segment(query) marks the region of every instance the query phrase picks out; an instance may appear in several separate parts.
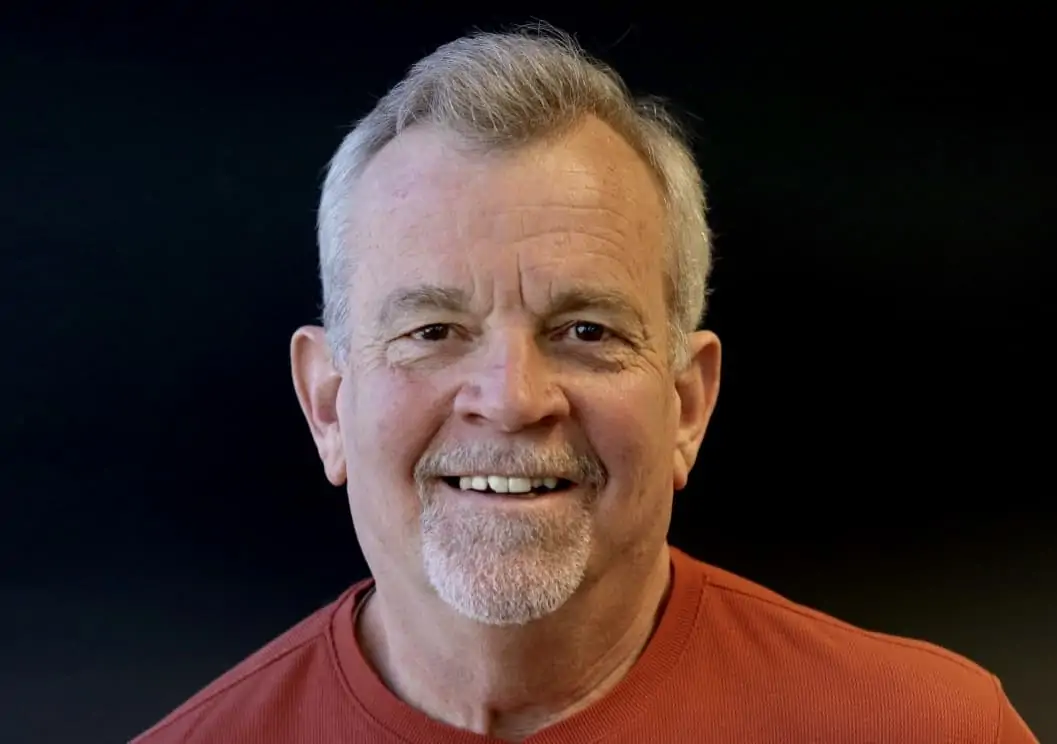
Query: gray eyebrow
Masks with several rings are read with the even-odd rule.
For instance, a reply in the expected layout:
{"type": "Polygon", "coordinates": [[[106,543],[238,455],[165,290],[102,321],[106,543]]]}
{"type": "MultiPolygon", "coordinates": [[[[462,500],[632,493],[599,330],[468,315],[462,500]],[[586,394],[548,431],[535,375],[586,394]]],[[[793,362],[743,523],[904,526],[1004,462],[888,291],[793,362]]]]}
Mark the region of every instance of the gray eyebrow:
{"type": "Polygon", "coordinates": [[[585,310],[597,310],[622,318],[627,321],[638,324],[642,328],[646,327],[645,319],[637,304],[623,293],[605,288],[571,287],[556,294],[552,299],[549,315],[566,315],[585,310]]]}
{"type": "Polygon", "coordinates": [[[454,312],[464,312],[468,304],[465,292],[458,289],[427,284],[413,287],[399,288],[390,293],[383,303],[379,316],[380,326],[389,326],[401,316],[423,310],[438,309],[454,312]]]}
{"type": "MultiPolygon", "coordinates": [[[[379,314],[379,323],[384,327],[390,326],[402,316],[426,310],[442,310],[455,313],[466,312],[469,302],[467,294],[461,289],[429,284],[424,284],[411,287],[397,288],[386,297],[379,314]]],[[[552,298],[546,314],[550,316],[571,314],[582,311],[595,310],[617,316],[642,328],[646,327],[645,318],[635,302],[621,292],[598,287],[571,287],[555,294],[552,298]]]]}

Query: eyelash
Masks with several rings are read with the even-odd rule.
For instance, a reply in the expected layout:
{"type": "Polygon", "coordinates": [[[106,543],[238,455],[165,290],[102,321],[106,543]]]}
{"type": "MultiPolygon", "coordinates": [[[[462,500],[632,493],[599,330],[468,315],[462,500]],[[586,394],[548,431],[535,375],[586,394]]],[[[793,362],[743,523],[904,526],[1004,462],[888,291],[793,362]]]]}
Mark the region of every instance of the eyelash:
{"type": "MultiPolygon", "coordinates": [[[[602,324],[590,321],[576,321],[562,326],[561,333],[566,334],[579,326],[591,326],[601,330],[603,338],[596,341],[585,341],[582,343],[594,344],[616,339],[617,335],[613,330],[602,324]]],[[[428,339],[420,338],[421,335],[429,331],[442,329],[448,331],[452,331],[456,328],[453,324],[441,323],[434,323],[416,329],[407,335],[413,340],[429,343],[442,341],[447,339],[428,339]]]]}

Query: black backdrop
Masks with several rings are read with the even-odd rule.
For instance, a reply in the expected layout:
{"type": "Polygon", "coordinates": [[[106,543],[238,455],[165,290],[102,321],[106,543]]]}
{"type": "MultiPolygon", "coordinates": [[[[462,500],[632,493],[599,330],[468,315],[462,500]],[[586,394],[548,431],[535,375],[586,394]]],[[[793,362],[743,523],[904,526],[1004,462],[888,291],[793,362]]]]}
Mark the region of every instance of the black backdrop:
{"type": "MultiPolygon", "coordinates": [[[[218,2],[206,9],[103,15],[102,6],[5,14],[0,29],[0,298],[5,332],[0,381],[0,599],[0,739],[6,742],[119,742],[147,726],[220,672],[364,575],[342,494],[326,485],[289,383],[286,348],[291,330],[318,314],[313,219],[321,170],[346,128],[422,54],[467,29],[524,18],[411,10],[274,13],[259,5],[218,2]]],[[[710,323],[726,342],[722,400],[691,487],[677,499],[674,544],[806,603],[870,628],[927,638],[967,655],[1001,675],[1012,699],[1043,740],[1057,735],[1057,565],[1049,456],[1050,255],[1054,248],[1055,128],[1041,20],[919,16],[894,20],[862,12],[858,18],[759,18],[751,25],[713,13],[697,21],[671,13],[547,15],[624,73],[634,89],[668,96],[688,113],[711,198],[719,253],[710,323]]]]}

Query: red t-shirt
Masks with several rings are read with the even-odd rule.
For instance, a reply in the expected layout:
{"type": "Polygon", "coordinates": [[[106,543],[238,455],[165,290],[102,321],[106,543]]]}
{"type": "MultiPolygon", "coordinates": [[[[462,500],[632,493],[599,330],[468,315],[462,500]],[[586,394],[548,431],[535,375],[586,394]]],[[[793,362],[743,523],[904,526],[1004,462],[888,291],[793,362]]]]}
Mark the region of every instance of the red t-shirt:
{"type": "MultiPolygon", "coordinates": [[[[801,606],[746,580],[672,550],[673,582],[669,600],[653,637],[631,671],[608,695],[581,712],[526,739],[526,744],[593,742],[599,744],[761,744],[939,744],[1038,744],[1002,691],[997,679],[970,661],[930,644],[865,631],[801,606]]],[[[484,744],[496,740],[441,724],[401,701],[386,688],[361,654],[354,632],[355,613],[371,582],[358,584],[213,682],[140,737],[132,744],[484,744]]]]}

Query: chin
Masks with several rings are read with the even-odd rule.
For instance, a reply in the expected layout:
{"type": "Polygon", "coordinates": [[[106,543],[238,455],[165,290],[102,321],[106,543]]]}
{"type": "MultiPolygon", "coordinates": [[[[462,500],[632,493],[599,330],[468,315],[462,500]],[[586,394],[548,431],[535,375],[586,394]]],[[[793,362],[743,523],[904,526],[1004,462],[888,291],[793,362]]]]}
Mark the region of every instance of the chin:
{"type": "Polygon", "coordinates": [[[469,619],[492,626],[513,626],[526,624],[555,612],[573,596],[583,583],[592,551],[592,517],[580,500],[564,499],[554,508],[495,508],[466,501],[454,503],[438,499],[426,504],[421,517],[421,544],[423,565],[427,579],[439,597],[456,612],[469,619]]]}

